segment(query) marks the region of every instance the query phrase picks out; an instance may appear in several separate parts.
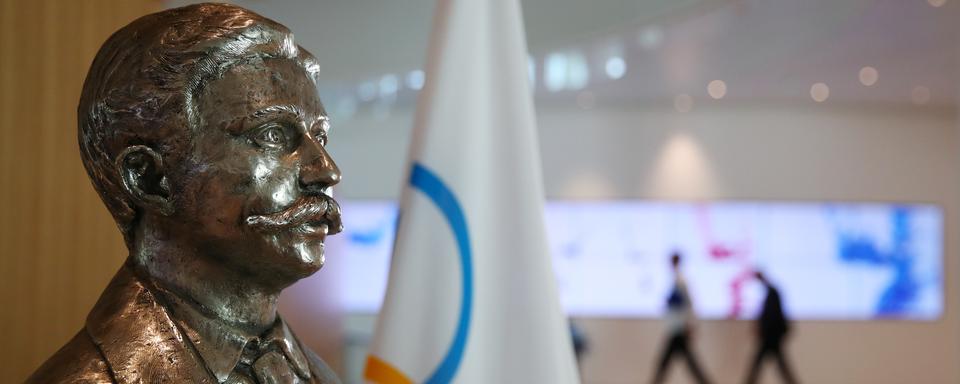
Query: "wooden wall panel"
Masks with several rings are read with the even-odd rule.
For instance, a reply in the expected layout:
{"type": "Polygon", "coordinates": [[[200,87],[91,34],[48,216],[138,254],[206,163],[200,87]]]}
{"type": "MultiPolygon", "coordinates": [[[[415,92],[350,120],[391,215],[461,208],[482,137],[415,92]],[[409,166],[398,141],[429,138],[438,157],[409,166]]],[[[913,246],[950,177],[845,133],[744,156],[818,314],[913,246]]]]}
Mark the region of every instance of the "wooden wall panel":
{"type": "Polygon", "coordinates": [[[84,76],[100,44],[115,30],[140,16],[160,9],[163,4],[158,0],[90,0],[86,1],[28,0],[0,0],[0,162],[0,326],[4,347],[0,349],[0,382],[18,382],[24,380],[32,371],[82,327],[86,315],[104,287],[126,256],[126,251],[117,228],[89,182],[79,158],[76,108],[84,76]]]}

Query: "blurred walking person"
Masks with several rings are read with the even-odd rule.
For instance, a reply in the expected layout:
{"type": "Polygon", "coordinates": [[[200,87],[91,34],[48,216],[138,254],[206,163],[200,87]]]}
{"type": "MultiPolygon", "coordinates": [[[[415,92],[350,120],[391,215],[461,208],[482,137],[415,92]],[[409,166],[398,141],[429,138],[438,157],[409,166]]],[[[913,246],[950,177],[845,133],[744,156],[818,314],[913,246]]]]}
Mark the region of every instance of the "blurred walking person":
{"type": "Polygon", "coordinates": [[[782,350],[782,345],[790,330],[790,324],[784,313],[779,292],[761,272],[757,271],[754,276],[766,287],[767,293],[762,310],[757,320],[758,350],[750,368],[747,380],[748,384],[756,383],[762,361],[766,356],[775,358],[783,381],[790,384],[798,383],[795,378],[782,350]]]}
{"type": "Polygon", "coordinates": [[[683,355],[687,361],[687,365],[696,382],[700,384],[709,383],[700,367],[697,359],[689,345],[693,335],[694,315],[691,301],[685,280],[680,270],[681,256],[677,251],[671,255],[671,264],[674,275],[674,286],[667,300],[667,313],[666,317],[668,328],[668,338],[661,355],[653,383],[658,384],[663,382],[667,368],[672,358],[676,355],[683,355]]]}

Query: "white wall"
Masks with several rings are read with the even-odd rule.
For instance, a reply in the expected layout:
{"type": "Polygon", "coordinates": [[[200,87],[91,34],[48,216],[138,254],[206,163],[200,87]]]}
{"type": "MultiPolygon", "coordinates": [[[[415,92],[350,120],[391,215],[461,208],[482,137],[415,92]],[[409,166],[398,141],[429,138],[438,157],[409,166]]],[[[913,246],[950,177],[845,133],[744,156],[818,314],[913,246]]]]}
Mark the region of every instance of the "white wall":
{"type": "MultiPolygon", "coordinates": [[[[956,109],[895,106],[864,107],[809,103],[801,105],[745,105],[697,106],[692,113],[681,114],[661,106],[642,109],[606,108],[586,110],[553,106],[539,107],[538,114],[546,191],[550,198],[754,199],[789,200],[849,200],[927,202],[941,205],[946,211],[945,245],[946,313],[936,322],[873,321],[869,322],[799,322],[788,350],[803,383],[960,383],[960,325],[956,304],[959,288],[954,273],[960,266],[956,228],[960,179],[956,168],[960,154],[956,109]]],[[[345,198],[394,198],[399,190],[411,121],[409,111],[400,111],[384,118],[364,117],[336,121],[330,148],[346,176],[338,195],[345,198]]],[[[648,381],[663,337],[659,320],[577,319],[590,338],[591,351],[584,362],[583,375],[588,383],[632,383],[648,381]]],[[[706,368],[717,383],[740,383],[753,350],[749,322],[705,321],[698,330],[697,347],[706,368]]],[[[684,382],[688,378],[679,365],[672,369],[674,382],[684,382]]]]}

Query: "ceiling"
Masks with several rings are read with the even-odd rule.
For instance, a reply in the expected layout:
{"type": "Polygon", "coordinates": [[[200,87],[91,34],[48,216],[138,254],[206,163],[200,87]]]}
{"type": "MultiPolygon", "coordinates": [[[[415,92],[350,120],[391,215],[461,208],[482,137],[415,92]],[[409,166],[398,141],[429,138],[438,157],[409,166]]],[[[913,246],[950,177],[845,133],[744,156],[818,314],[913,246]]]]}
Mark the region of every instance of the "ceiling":
{"type": "MultiPolygon", "coordinates": [[[[587,64],[589,81],[580,89],[548,92],[539,71],[536,83],[538,103],[589,98],[590,103],[635,104],[673,102],[678,95],[687,94],[695,100],[709,100],[707,85],[712,80],[724,80],[727,90],[722,102],[810,102],[812,84],[820,82],[829,85],[829,102],[912,104],[917,96],[928,105],[955,105],[958,87],[958,54],[960,47],[960,0],[948,0],[941,6],[939,0],[589,0],[522,0],[529,49],[540,70],[546,56],[554,52],[579,53],[587,64]],[[603,71],[610,56],[623,57],[627,71],[622,78],[612,79],[603,71]],[[863,66],[874,67],[880,76],[874,85],[864,86],[857,77],[863,66]],[[927,90],[930,98],[924,100],[921,87],[927,90]]],[[[359,85],[392,73],[400,76],[423,65],[435,0],[376,1],[370,0],[244,0],[234,2],[290,26],[299,43],[314,53],[321,63],[323,79],[342,96],[355,91],[359,85]]],[[[190,1],[170,1],[171,7],[190,1]]]]}

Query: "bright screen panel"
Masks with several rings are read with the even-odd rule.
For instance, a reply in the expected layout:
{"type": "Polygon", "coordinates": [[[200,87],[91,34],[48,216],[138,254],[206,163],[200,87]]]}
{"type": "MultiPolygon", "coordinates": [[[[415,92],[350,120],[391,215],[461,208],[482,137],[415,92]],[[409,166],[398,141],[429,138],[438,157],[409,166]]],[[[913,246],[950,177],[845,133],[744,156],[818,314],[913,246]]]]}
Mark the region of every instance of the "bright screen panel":
{"type": "MultiPolygon", "coordinates": [[[[569,315],[591,317],[661,317],[673,280],[668,258],[675,251],[684,255],[682,264],[696,313],[703,318],[753,318],[763,301],[764,289],[750,276],[759,268],[779,289],[788,315],[798,319],[828,319],[861,320],[884,318],[931,320],[941,316],[943,303],[942,281],[942,212],[937,206],[918,204],[751,202],[686,203],[632,200],[628,201],[555,201],[547,203],[545,217],[561,302],[569,315]]],[[[378,312],[385,289],[397,212],[395,203],[366,201],[343,203],[344,233],[328,239],[329,276],[336,276],[341,303],[348,312],[378,312]]]]}

